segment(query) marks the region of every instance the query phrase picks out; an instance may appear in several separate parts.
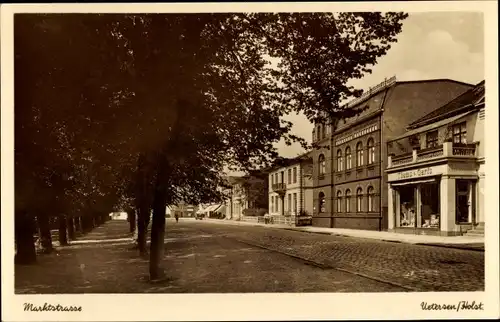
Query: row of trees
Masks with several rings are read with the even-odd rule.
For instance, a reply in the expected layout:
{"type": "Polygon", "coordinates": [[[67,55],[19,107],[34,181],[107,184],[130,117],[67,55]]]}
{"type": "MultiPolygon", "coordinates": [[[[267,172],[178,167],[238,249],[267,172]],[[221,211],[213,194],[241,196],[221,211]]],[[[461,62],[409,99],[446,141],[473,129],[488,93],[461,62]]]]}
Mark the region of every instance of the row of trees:
{"type": "Polygon", "coordinates": [[[295,141],[307,146],[305,140],[290,133],[291,123],[283,121],[283,116],[292,112],[302,112],[312,121],[334,120],[351,115],[356,111],[343,109],[339,102],[362,93],[346,84],[350,79],[362,77],[390,47],[403,26],[404,13],[236,13],[206,14],[155,14],[133,15],[96,14],[20,14],[15,16],[15,156],[16,238],[19,262],[34,261],[29,246],[32,230],[28,229],[33,218],[48,214],[68,218],[100,218],[114,208],[133,210],[137,215],[140,252],[146,254],[146,233],[152,211],[150,258],[150,278],[157,279],[164,275],[160,265],[165,231],[165,207],[182,201],[192,204],[221,200],[222,196],[218,187],[224,184],[222,172],[226,165],[233,170],[248,170],[269,164],[278,156],[274,144],[283,138],[288,145],[295,141]]]}

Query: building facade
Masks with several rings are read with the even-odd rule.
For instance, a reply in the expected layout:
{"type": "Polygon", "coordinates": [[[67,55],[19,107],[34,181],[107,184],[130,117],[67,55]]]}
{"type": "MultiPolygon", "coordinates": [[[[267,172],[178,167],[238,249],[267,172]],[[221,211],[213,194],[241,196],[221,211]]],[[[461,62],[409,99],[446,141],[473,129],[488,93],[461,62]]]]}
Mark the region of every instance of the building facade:
{"type": "Polygon", "coordinates": [[[435,111],[411,124],[407,133],[388,142],[388,180],[389,230],[406,233],[442,235],[484,234],[484,168],[485,164],[484,151],[484,81],[435,111]]]}
{"type": "Polygon", "coordinates": [[[387,153],[386,146],[387,140],[404,133],[408,124],[434,110],[471,88],[472,85],[446,79],[415,81],[398,81],[393,77],[370,89],[360,97],[348,103],[347,107],[358,111],[358,115],[327,124],[316,124],[313,133],[313,143],[319,147],[312,151],[313,163],[313,226],[374,230],[388,230],[388,203],[386,184],[387,153]]]}
{"type": "Polygon", "coordinates": [[[307,153],[295,158],[283,160],[281,164],[271,169],[269,173],[269,208],[268,213],[273,216],[281,216],[290,218],[290,222],[294,222],[295,217],[302,213],[312,215],[313,207],[312,160],[307,153]]]}
{"type": "Polygon", "coordinates": [[[267,170],[257,170],[259,171],[254,171],[250,174],[245,176],[236,176],[228,177],[226,181],[229,187],[225,192],[228,197],[224,204],[227,219],[240,220],[245,214],[245,209],[251,209],[255,210],[268,208],[268,193],[267,170]]]}

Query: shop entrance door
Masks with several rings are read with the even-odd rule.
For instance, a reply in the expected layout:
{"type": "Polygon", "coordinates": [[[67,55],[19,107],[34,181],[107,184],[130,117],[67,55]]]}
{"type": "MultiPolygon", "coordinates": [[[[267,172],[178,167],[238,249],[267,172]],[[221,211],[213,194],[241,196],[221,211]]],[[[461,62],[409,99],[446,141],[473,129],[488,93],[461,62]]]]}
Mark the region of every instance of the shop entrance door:
{"type": "Polygon", "coordinates": [[[471,190],[471,183],[467,180],[456,180],[456,223],[468,223],[472,222],[472,218],[470,211],[470,206],[471,200],[470,196],[471,190]]]}

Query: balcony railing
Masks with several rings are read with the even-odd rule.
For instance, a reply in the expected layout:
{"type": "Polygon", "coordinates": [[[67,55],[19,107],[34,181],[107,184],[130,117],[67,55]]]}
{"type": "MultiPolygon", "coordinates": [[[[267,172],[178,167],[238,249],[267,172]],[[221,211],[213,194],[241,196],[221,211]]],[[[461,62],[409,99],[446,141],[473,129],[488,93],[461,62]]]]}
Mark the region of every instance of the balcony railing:
{"type": "Polygon", "coordinates": [[[459,157],[472,158],[476,157],[476,143],[468,144],[454,144],[451,142],[445,142],[444,145],[433,148],[421,150],[414,150],[410,153],[406,153],[401,155],[388,157],[388,167],[395,167],[420,162],[429,161],[441,158],[454,157],[459,157]]]}
{"type": "Polygon", "coordinates": [[[279,192],[280,191],[285,191],[286,189],[286,184],[284,183],[276,183],[272,184],[272,187],[273,191],[279,192]]]}

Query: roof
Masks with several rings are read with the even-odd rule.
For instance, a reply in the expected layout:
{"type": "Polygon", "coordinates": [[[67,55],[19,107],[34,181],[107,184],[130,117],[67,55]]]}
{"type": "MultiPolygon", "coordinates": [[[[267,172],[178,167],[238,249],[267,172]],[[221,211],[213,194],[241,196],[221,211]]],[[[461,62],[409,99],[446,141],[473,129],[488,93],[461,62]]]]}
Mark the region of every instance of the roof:
{"type": "Polygon", "coordinates": [[[459,120],[465,116],[475,111],[471,110],[470,110],[469,111],[450,117],[441,120],[437,122],[434,122],[430,124],[420,127],[414,129],[406,132],[402,135],[392,139],[388,140],[388,142],[391,142],[399,140],[416,134],[426,132],[430,130],[435,129],[447,124],[450,124],[459,120]]]}
{"type": "Polygon", "coordinates": [[[483,80],[475,86],[457,97],[449,102],[443,106],[435,110],[410,124],[408,128],[411,129],[418,127],[423,126],[431,122],[435,122],[442,119],[458,113],[463,109],[472,105],[479,104],[484,101],[485,90],[484,87],[485,81],[483,80]]]}

